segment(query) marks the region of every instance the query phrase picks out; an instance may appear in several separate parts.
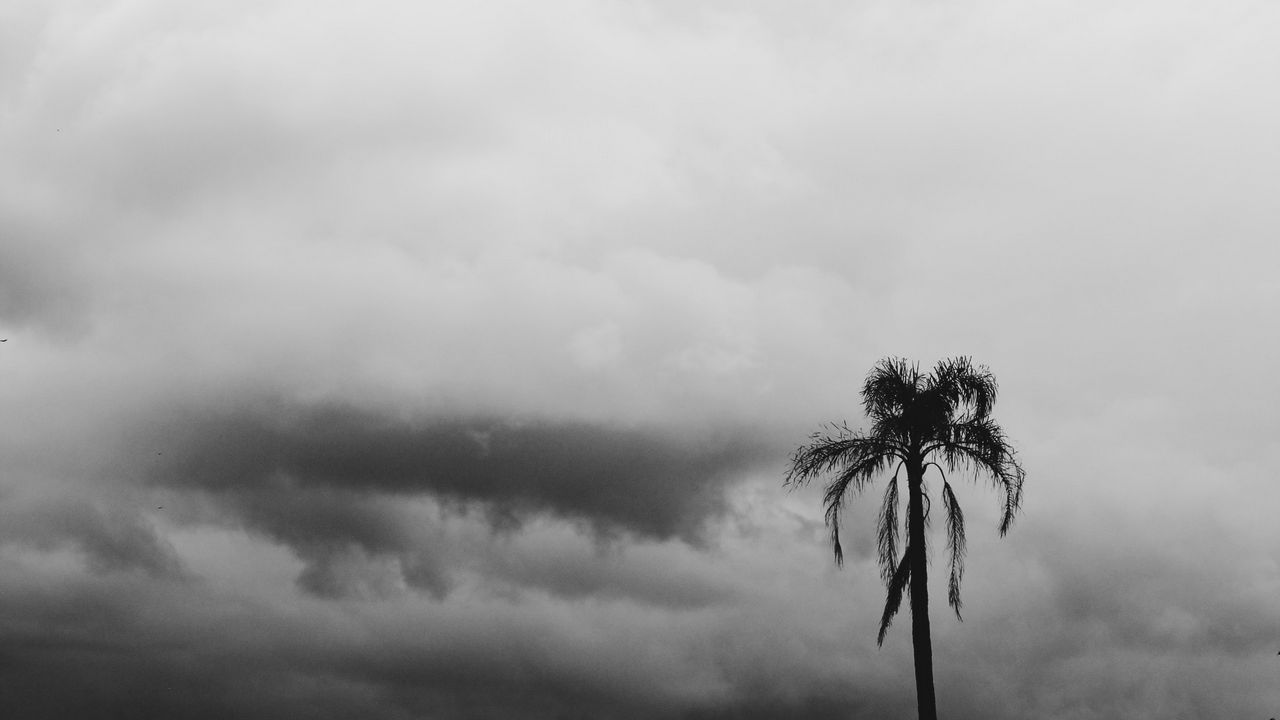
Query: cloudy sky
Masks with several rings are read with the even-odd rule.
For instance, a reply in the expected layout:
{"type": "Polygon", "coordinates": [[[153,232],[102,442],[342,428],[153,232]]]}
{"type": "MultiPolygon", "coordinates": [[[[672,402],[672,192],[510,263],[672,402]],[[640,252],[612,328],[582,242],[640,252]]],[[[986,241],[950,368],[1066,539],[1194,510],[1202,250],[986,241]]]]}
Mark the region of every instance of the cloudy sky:
{"type": "Polygon", "coordinates": [[[833,567],[817,489],[783,490],[788,454],[826,420],[860,421],[859,383],[878,358],[971,355],[1002,383],[996,411],[1028,469],[1025,508],[1006,539],[996,537],[997,498],[980,485],[959,487],[971,534],[963,623],[933,596],[939,706],[947,719],[1268,718],[1280,714],[1280,446],[1273,406],[1280,393],[1280,203],[1280,7],[1265,2],[745,1],[218,2],[9,0],[0,11],[0,350],[0,714],[9,717],[727,720],[915,717],[909,624],[901,617],[880,649],[874,641],[884,593],[873,559],[875,492],[849,509],[846,568],[833,567]]]}

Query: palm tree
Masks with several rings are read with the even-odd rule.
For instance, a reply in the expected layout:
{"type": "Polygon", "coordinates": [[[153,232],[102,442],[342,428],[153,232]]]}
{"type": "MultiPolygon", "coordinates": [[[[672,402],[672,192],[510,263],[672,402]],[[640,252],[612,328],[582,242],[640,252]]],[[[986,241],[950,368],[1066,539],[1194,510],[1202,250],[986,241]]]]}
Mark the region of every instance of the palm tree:
{"type": "Polygon", "coordinates": [[[816,477],[835,473],[825,487],[824,504],[837,565],[844,563],[839,534],[842,510],[851,493],[858,494],[878,476],[892,472],[877,519],[878,562],[888,592],[877,640],[880,646],[905,592],[909,592],[919,720],[936,720],[929,620],[925,531],[932,505],[925,483],[925,471],[932,466],[941,473],[941,495],[950,568],[947,600],[960,619],[960,587],[965,551],[964,516],[946,475],[972,469],[975,480],[985,475],[1003,497],[998,533],[1006,534],[1021,503],[1025,473],[1001,427],[989,416],[998,391],[995,378],[985,366],[974,366],[967,356],[940,361],[928,376],[902,358],[881,359],[867,376],[862,391],[864,409],[872,424],[869,431],[851,431],[846,424],[826,426],[793,454],[784,485],[791,487],[804,485],[816,477]],[[899,507],[898,475],[905,470],[907,487],[906,546],[899,560],[899,507]]]}

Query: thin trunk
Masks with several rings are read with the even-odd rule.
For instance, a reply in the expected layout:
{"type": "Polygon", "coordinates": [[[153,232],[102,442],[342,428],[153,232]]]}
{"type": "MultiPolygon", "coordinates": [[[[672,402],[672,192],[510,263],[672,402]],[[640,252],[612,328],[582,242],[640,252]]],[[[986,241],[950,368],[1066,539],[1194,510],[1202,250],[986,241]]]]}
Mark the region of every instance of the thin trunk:
{"type": "Polygon", "coordinates": [[[930,624],[928,614],[927,557],[925,549],[924,509],[921,484],[923,471],[918,462],[908,470],[909,497],[908,504],[908,547],[912,549],[910,580],[910,593],[912,624],[912,634],[919,720],[937,720],[932,662],[930,624]]]}

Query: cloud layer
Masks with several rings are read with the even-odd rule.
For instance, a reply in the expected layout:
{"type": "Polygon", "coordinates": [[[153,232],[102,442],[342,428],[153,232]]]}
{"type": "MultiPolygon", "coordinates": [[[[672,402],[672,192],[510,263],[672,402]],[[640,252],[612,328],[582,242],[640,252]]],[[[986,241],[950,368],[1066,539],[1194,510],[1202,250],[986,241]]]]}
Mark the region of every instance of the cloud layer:
{"type": "Polygon", "coordinates": [[[1280,710],[1276,637],[1280,542],[1270,470],[1280,458],[1270,411],[1280,346],[1266,331],[1280,301],[1273,192],[1278,183],[1275,10],[1243,1],[1206,10],[1146,2],[897,4],[481,2],[468,5],[276,1],[199,7],[156,2],[12,3],[0,15],[0,376],[0,692],[0,715],[19,717],[633,718],[912,717],[914,706],[908,622],[895,625],[883,650],[873,643],[884,596],[872,564],[871,501],[850,507],[847,569],[832,568],[817,488],[782,490],[787,454],[824,420],[858,421],[860,379],[880,357],[972,355],[1002,381],[999,415],[1029,468],[1026,509],[1007,539],[995,539],[996,501],[979,485],[959,489],[971,525],[964,622],[934,611],[938,695],[951,718],[1270,717],[1280,710]]]}

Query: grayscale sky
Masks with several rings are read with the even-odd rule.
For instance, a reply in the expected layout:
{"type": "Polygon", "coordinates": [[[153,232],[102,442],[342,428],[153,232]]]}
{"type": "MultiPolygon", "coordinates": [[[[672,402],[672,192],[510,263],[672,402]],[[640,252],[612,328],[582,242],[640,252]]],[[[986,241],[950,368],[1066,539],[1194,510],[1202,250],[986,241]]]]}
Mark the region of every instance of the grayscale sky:
{"type": "Polygon", "coordinates": [[[996,537],[997,497],[981,484],[961,484],[970,537],[962,623],[944,605],[942,552],[934,552],[934,641],[939,703],[946,719],[1267,718],[1280,714],[1280,425],[1274,412],[1280,392],[1280,6],[1270,3],[937,1],[777,2],[575,0],[444,2],[8,0],[0,9],[0,643],[0,715],[11,717],[725,720],[915,717],[909,625],[904,614],[876,648],[884,591],[873,560],[876,489],[849,508],[844,570],[833,567],[818,488],[782,489],[788,455],[825,421],[860,422],[859,383],[879,358],[970,355],[1000,379],[997,413],[1028,468],[1025,508],[1006,539],[996,537]]]}

